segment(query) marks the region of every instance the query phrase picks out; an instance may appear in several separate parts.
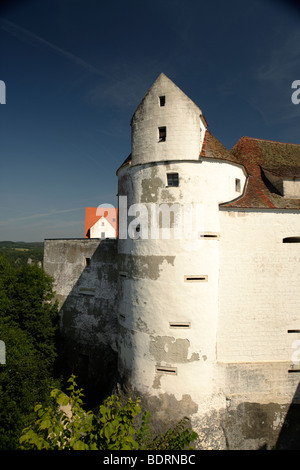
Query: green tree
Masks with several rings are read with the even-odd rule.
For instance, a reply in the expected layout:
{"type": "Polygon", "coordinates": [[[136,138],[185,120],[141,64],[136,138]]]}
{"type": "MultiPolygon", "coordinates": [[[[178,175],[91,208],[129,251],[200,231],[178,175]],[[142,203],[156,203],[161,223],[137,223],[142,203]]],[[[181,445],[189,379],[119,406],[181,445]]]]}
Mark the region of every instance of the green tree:
{"type": "Polygon", "coordinates": [[[12,309],[10,313],[11,320],[15,322],[22,329],[28,332],[36,349],[49,368],[53,366],[56,356],[55,341],[54,341],[58,320],[58,309],[57,304],[52,302],[54,296],[53,291],[53,281],[42,269],[35,265],[31,266],[25,265],[16,270],[16,280],[13,293],[11,295],[12,305],[12,309]]]}
{"type": "Polygon", "coordinates": [[[58,315],[57,306],[51,302],[53,296],[51,279],[38,266],[25,266],[15,270],[5,258],[0,257],[0,340],[5,342],[6,356],[6,364],[0,364],[0,450],[17,448],[21,431],[28,422],[33,411],[34,404],[38,401],[46,402],[49,398],[49,391],[54,382],[52,378],[53,367],[56,356],[55,345],[55,332],[57,327],[58,315]]]}
{"type": "Polygon", "coordinates": [[[36,415],[35,421],[23,430],[20,442],[20,449],[51,450],[144,450],[150,449],[161,450],[181,450],[187,447],[199,436],[188,428],[188,418],[181,420],[175,428],[169,430],[164,434],[151,438],[149,427],[150,416],[148,412],[143,414],[142,424],[137,428],[135,420],[141,413],[140,399],[133,400],[129,398],[126,403],[122,404],[118,396],[114,395],[107,398],[100,407],[98,415],[91,411],[85,411],[83,407],[83,396],[82,389],[77,388],[75,377],[71,375],[70,380],[69,395],[56,388],[51,391],[52,403],[48,406],[36,405],[34,410],[36,415]]]}
{"type": "Polygon", "coordinates": [[[1,340],[4,341],[6,348],[6,364],[0,364],[0,450],[12,450],[18,448],[18,440],[22,429],[27,423],[35,403],[37,399],[44,401],[48,399],[47,392],[49,389],[49,373],[44,363],[40,361],[35,349],[29,336],[26,332],[17,327],[13,327],[3,321],[0,321],[1,340]]]}

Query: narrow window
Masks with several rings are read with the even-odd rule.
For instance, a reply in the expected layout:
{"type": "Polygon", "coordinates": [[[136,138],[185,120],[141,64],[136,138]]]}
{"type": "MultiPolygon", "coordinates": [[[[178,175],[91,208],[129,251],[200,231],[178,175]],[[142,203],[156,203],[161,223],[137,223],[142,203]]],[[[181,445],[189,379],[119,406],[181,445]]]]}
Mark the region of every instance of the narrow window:
{"type": "Polygon", "coordinates": [[[122,320],[125,320],[126,319],[125,315],[124,315],[120,313],[119,316],[122,320]]]}
{"type": "Polygon", "coordinates": [[[159,99],[160,107],[166,106],[165,105],[165,96],[160,96],[159,99]]]}
{"type": "Polygon", "coordinates": [[[176,330],[176,328],[180,329],[184,328],[187,329],[185,328],[190,328],[191,325],[190,322],[169,322],[169,327],[171,328],[175,328],[176,330]]]}
{"type": "Polygon", "coordinates": [[[123,272],[121,272],[120,271],[119,276],[123,278],[127,278],[127,273],[123,272]]]}
{"type": "Polygon", "coordinates": [[[167,176],[167,186],[170,187],[178,187],[179,185],[179,177],[178,173],[168,173],[167,176]]]}
{"type": "Polygon", "coordinates": [[[166,127],[160,127],[158,128],[159,132],[159,142],[167,141],[166,140],[166,127]]]}
{"type": "Polygon", "coordinates": [[[173,375],[177,375],[177,368],[171,367],[157,366],[156,369],[156,373],[161,374],[173,375]]]}
{"type": "Polygon", "coordinates": [[[90,266],[91,259],[89,258],[85,258],[85,265],[86,267],[90,266]]]}
{"type": "Polygon", "coordinates": [[[241,183],[240,179],[236,178],[235,181],[235,188],[236,192],[241,192],[241,183]]]}
{"type": "Polygon", "coordinates": [[[291,369],[287,371],[289,372],[287,373],[300,373],[300,369],[291,369]]]}
{"type": "Polygon", "coordinates": [[[300,237],[298,236],[294,236],[296,237],[287,237],[282,240],[283,243],[300,243],[300,237]]]}
{"type": "Polygon", "coordinates": [[[80,294],[88,296],[94,296],[95,294],[95,289],[86,287],[79,287],[78,291],[79,293],[80,294]]]}
{"type": "Polygon", "coordinates": [[[105,232],[101,232],[101,239],[104,239],[105,237],[105,232]]]}
{"type": "Polygon", "coordinates": [[[287,330],[288,333],[300,333],[300,330],[298,329],[294,329],[296,330],[287,330]]]}
{"type": "Polygon", "coordinates": [[[184,277],[184,281],[187,282],[207,282],[208,280],[208,276],[206,275],[185,275],[184,277]]]}
{"type": "Polygon", "coordinates": [[[220,238],[220,234],[218,233],[210,232],[206,232],[204,233],[200,233],[199,236],[200,238],[209,239],[218,239],[220,238]]]}

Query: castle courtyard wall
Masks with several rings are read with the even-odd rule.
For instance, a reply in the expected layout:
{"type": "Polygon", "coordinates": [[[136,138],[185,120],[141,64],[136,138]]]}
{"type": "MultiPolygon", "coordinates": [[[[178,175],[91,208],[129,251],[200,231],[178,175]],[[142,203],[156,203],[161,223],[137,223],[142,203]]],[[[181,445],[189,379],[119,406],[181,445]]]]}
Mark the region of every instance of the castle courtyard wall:
{"type": "Polygon", "coordinates": [[[73,373],[77,374],[88,394],[98,401],[109,392],[117,376],[117,281],[118,277],[117,266],[117,241],[113,239],[47,239],[44,245],[44,269],[54,280],[55,297],[59,304],[60,314],[60,339],[59,344],[60,356],[63,363],[62,371],[67,375],[73,373]]]}

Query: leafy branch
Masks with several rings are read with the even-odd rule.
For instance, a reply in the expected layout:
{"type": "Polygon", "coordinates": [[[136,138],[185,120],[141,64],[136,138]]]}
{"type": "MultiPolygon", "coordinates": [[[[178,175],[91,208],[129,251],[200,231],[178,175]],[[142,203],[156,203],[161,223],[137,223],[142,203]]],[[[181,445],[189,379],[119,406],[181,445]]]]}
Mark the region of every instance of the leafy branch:
{"type": "Polygon", "coordinates": [[[23,430],[20,440],[20,449],[55,450],[146,450],[181,450],[186,448],[199,436],[188,428],[188,418],[183,418],[173,429],[169,429],[165,434],[158,435],[153,439],[149,430],[150,412],[144,412],[140,426],[136,426],[136,417],[142,413],[139,397],[135,400],[129,398],[125,404],[121,403],[120,398],[116,395],[111,395],[99,406],[99,413],[95,414],[91,411],[85,411],[83,407],[83,390],[77,388],[76,378],[73,374],[69,380],[68,395],[56,388],[51,391],[51,397],[52,401],[50,406],[44,407],[40,404],[35,406],[35,421],[23,430]]]}

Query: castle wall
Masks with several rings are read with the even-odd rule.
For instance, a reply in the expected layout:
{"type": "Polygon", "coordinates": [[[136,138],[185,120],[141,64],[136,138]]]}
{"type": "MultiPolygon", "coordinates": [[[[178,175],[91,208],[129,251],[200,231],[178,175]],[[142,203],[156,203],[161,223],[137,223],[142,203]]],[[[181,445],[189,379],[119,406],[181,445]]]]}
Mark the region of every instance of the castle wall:
{"type": "Polygon", "coordinates": [[[218,331],[218,360],[228,362],[284,361],[290,365],[293,352],[293,342],[300,339],[300,334],[288,333],[288,330],[300,330],[299,316],[300,306],[300,243],[283,243],[284,237],[299,236],[300,230],[300,219],[295,213],[288,211],[228,211],[222,210],[220,214],[221,236],[219,241],[220,251],[219,310],[218,331]]]}
{"type": "Polygon", "coordinates": [[[117,267],[117,245],[116,240],[110,239],[103,240],[95,239],[59,239],[55,240],[45,240],[44,251],[44,268],[47,274],[53,277],[55,282],[54,287],[60,310],[60,360],[63,364],[63,370],[66,375],[77,373],[88,394],[93,395],[98,402],[109,390],[117,375],[117,282],[118,278],[117,267]]]}
{"type": "Polygon", "coordinates": [[[217,337],[217,358],[218,370],[223,378],[223,392],[226,399],[226,406],[221,414],[227,442],[230,448],[243,449],[266,447],[288,448],[293,445],[293,437],[298,436],[299,404],[300,393],[298,389],[300,369],[300,327],[299,321],[300,301],[300,244],[283,243],[283,238],[299,234],[300,228],[299,216],[292,211],[228,210],[222,209],[220,213],[219,266],[219,305],[217,337]]]}

